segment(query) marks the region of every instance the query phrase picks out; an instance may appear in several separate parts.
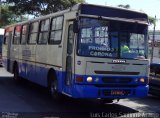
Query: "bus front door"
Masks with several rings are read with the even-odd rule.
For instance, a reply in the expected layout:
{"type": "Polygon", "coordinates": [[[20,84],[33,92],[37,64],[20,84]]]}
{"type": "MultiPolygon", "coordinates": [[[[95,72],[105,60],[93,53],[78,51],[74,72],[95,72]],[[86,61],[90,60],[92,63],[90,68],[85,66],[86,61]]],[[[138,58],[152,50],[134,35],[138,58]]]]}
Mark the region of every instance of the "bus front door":
{"type": "Polygon", "coordinates": [[[65,82],[65,87],[64,89],[66,90],[63,90],[69,94],[71,94],[72,90],[71,92],[72,89],[71,88],[73,84],[72,85],[73,80],[72,82],[73,78],[74,71],[73,67],[74,69],[74,55],[73,51],[75,50],[73,50],[74,44],[74,39],[73,26],[73,22],[69,22],[68,24],[68,28],[67,33],[68,34],[67,39],[67,43],[66,41],[67,47],[66,62],[66,67],[65,82]]]}

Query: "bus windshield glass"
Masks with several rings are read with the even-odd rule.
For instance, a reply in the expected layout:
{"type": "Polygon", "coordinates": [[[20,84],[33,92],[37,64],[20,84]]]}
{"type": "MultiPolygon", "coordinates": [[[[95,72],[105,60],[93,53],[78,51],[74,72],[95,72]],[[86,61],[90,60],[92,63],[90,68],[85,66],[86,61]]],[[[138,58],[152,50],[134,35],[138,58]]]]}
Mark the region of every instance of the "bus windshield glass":
{"type": "Polygon", "coordinates": [[[113,58],[128,58],[133,59],[146,58],[147,50],[147,43],[146,39],[147,29],[147,25],[140,24],[136,23],[132,23],[119,21],[113,21],[109,20],[99,19],[88,18],[82,17],[80,20],[80,32],[78,36],[78,43],[77,54],[80,56],[94,57],[113,58]]]}

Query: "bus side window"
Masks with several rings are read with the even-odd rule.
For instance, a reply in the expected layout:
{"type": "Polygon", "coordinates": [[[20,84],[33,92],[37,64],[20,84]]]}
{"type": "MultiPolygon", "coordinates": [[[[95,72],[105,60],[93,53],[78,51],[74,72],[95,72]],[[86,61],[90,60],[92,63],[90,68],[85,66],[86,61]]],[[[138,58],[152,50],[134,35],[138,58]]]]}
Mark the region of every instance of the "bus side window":
{"type": "Polygon", "coordinates": [[[63,24],[63,16],[59,16],[61,17],[52,18],[51,23],[51,28],[50,33],[49,44],[59,44],[61,42],[62,34],[62,30],[63,26],[62,28],[63,24]]]}
{"type": "Polygon", "coordinates": [[[27,34],[28,24],[22,26],[21,35],[21,44],[26,44],[27,42],[27,34]]]}
{"type": "Polygon", "coordinates": [[[14,30],[13,45],[14,44],[19,44],[20,42],[20,38],[21,26],[19,25],[20,26],[16,26],[14,30]]]}
{"type": "Polygon", "coordinates": [[[40,23],[40,30],[39,35],[38,44],[46,44],[48,40],[48,36],[49,24],[49,19],[45,19],[47,20],[42,20],[40,23]]]}
{"type": "Polygon", "coordinates": [[[31,44],[36,44],[37,40],[38,28],[39,28],[38,25],[40,23],[36,22],[34,22],[30,24],[29,33],[29,38],[28,43],[31,44]]]}

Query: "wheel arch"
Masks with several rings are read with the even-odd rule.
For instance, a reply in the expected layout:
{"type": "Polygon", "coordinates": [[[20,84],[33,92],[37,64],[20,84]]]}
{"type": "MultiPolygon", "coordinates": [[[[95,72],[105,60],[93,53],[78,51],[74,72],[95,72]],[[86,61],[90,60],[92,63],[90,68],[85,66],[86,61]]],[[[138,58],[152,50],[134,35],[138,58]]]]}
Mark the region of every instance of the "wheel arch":
{"type": "Polygon", "coordinates": [[[14,73],[14,72],[16,65],[19,69],[17,61],[14,61],[13,64],[12,69],[12,73],[14,73]]]}
{"type": "Polygon", "coordinates": [[[57,76],[56,72],[54,68],[50,68],[47,75],[47,87],[49,87],[51,82],[51,81],[56,80],[57,80],[57,76]],[[50,78],[51,74],[54,78],[50,78]]]}

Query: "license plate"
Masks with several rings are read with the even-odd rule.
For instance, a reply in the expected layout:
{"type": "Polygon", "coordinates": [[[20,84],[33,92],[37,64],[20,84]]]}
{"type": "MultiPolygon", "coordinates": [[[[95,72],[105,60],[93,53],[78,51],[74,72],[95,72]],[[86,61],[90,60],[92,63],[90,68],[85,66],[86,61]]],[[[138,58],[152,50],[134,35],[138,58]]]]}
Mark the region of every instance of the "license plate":
{"type": "Polygon", "coordinates": [[[123,90],[111,90],[111,95],[125,95],[125,91],[123,90]]]}

